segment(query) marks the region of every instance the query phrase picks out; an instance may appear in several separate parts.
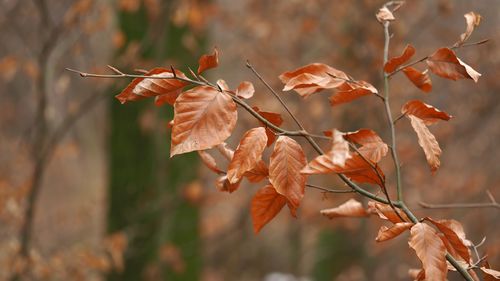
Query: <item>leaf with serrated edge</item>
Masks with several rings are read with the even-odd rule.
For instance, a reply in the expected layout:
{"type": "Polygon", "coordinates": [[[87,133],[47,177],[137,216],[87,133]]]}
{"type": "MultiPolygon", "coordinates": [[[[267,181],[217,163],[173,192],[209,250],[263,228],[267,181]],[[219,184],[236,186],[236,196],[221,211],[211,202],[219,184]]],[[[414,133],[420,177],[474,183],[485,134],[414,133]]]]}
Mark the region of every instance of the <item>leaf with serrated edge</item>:
{"type": "MultiPolygon", "coordinates": [[[[455,232],[452,225],[458,223],[457,221],[449,220],[442,220],[436,221],[431,218],[427,217],[426,219],[433,224],[443,233],[450,244],[457,253],[465,262],[469,262],[470,258],[470,254],[469,250],[464,241],[459,235],[459,234],[455,232]]],[[[463,230],[460,225],[459,229],[463,230]]]]}
{"type": "Polygon", "coordinates": [[[219,62],[218,59],[218,52],[217,48],[214,48],[213,54],[210,55],[206,54],[202,55],[199,60],[198,74],[200,74],[205,71],[209,69],[217,67],[219,62]]]}
{"type": "Polygon", "coordinates": [[[326,216],[331,219],[333,218],[342,217],[364,217],[368,216],[368,214],[365,209],[360,202],[354,199],[351,199],[337,207],[328,209],[321,210],[321,214],[326,216]]]}
{"type": "Polygon", "coordinates": [[[425,271],[425,276],[427,281],[442,281],[446,280],[447,271],[446,258],[446,249],[443,243],[433,228],[424,223],[417,223],[410,229],[411,237],[409,241],[409,246],[414,249],[419,259],[421,260],[423,268],[425,271]]]}
{"type": "Polygon", "coordinates": [[[432,174],[436,172],[440,165],[440,160],[439,158],[442,152],[436,139],[426,126],[424,122],[420,119],[412,115],[408,115],[412,126],[417,135],[419,145],[423,148],[427,161],[430,166],[432,174]]]}
{"type": "Polygon", "coordinates": [[[424,121],[425,125],[431,125],[435,123],[440,120],[448,121],[453,117],[445,112],[439,110],[432,106],[422,102],[418,100],[411,100],[404,105],[401,110],[402,114],[413,115],[424,121]]]}
{"type": "Polygon", "coordinates": [[[379,230],[378,234],[375,240],[378,242],[381,242],[386,241],[398,236],[399,235],[410,228],[415,224],[406,222],[401,222],[403,223],[397,223],[392,226],[389,228],[386,226],[382,226],[379,230]]]}
{"type": "Polygon", "coordinates": [[[270,158],[269,173],[269,180],[276,190],[279,193],[285,196],[294,208],[298,207],[304,195],[306,176],[300,173],[301,169],[307,164],[304,152],[299,144],[294,140],[286,136],[280,136],[277,140],[272,154],[270,158]]]}
{"type": "Polygon", "coordinates": [[[286,203],[286,197],[276,192],[275,188],[270,184],[265,186],[256,193],[252,199],[251,204],[251,213],[254,231],[256,234],[279,213],[286,203]]]}
{"type": "Polygon", "coordinates": [[[235,183],[239,181],[246,172],[254,168],[261,159],[262,155],[267,143],[267,137],[265,132],[265,128],[261,127],[251,129],[244,134],[240,142],[228,167],[227,175],[228,179],[231,183],[235,183]]]}
{"type": "Polygon", "coordinates": [[[455,53],[451,49],[445,48],[439,49],[426,60],[428,66],[431,72],[435,74],[444,78],[455,80],[462,79],[471,79],[477,82],[481,74],[476,71],[471,67],[456,57],[455,53]]]}
{"type": "Polygon", "coordinates": [[[174,106],[174,124],[172,129],[171,156],[197,150],[204,150],[222,143],[229,137],[236,124],[237,118],[237,108],[231,97],[212,88],[207,86],[199,86],[182,93],[177,99],[174,106]]]}
{"type": "Polygon", "coordinates": [[[432,82],[428,73],[428,70],[421,72],[416,69],[412,67],[407,67],[402,70],[403,72],[410,81],[417,87],[426,93],[430,92],[432,89],[432,82]]]}
{"type": "Polygon", "coordinates": [[[236,96],[246,99],[250,99],[253,95],[255,91],[254,87],[252,83],[247,81],[242,81],[236,90],[235,92],[236,96]]]}
{"type": "Polygon", "coordinates": [[[362,146],[358,150],[363,156],[375,163],[379,162],[388,152],[388,147],[378,135],[373,130],[367,129],[361,129],[354,132],[348,132],[344,134],[344,138],[362,146]]]}
{"type": "Polygon", "coordinates": [[[405,48],[403,52],[400,56],[389,59],[384,66],[384,70],[386,73],[390,73],[394,71],[401,65],[408,61],[415,53],[415,49],[412,45],[408,44],[405,48]]]}

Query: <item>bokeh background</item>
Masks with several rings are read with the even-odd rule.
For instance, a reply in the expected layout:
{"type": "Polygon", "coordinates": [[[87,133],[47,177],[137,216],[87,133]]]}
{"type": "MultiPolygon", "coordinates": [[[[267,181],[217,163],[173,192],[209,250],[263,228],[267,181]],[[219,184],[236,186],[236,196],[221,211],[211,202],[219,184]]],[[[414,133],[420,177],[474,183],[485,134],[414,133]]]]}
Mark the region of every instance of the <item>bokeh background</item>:
{"type": "MultiPolygon", "coordinates": [[[[127,71],[173,65],[179,69],[196,68],[199,56],[217,46],[220,52],[220,67],[206,75],[210,80],[225,79],[232,88],[244,80],[253,81],[257,91],[251,103],[267,111],[283,112],[279,105],[244,65],[247,58],[274,88],[282,88],[278,74],[312,62],[327,63],[359,79],[368,81],[380,89],[383,45],[383,29],[373,16],[384,1],[366,1],[158,0],[0,0],[0,240],[0,280],[204,280],[410,280],[408,269],[421,267],[404,236],[381,244],[374,241],[381,220],[345,219],[329,220],[319,214],[319,210],[338,205],[353,195],[327,195],[308,189],[297,220],[284,211],[258,235],[253,234],[249,212],[250,198],[260,186],[245,184],[234,194],[217,192],[214,184],[215,176],[201,166],[195,153],[168,158],[169,136],[167,123],[174,116],[171,107],[156,107],[148,100],[122,105],[113,98],[130,80],[84,79],[63,69],[69,67],[86,71],[104,73],[108,64],[127,71]]],[[[485,244],[479,248],[481,255],[487,254],[493,267],[500,268],[499,210],[494,208],[425,210],[417,202],[441,203],[488,202],[487,190],[500,201],[500,148],[499,47],[500,6],[496,0],[480,1],[408,1],[396,14],[397,20],[392,26],[391,55],[399,54],[408,42],[417,48],[416,58],[429,54],[439,47],[452,45],[465,29],[464,14],[472,10],[484,16],[481,25],[473,34],[471,41],[490,39],[488,44],[460,49],[458,53],[462,59],[483,74],[479,82],[446,80],[433,76],[433,92],[426,95],[415,88],[401,75],[396,75],[391,82],[392,111],[397,113],[406,100],[418,98],[455,116],[450,122],[443,122],[431,128],[443,148],[442,165],[436,175],[431,175],[413,132],[407,121],[397,123],[399,147],[402,160],[406,200],[417,215],[456,219],[462,222],[469,239],[478,244],[486,236],[485,244]]],[[[348,132],[365,127],[373,128],[388,140],[384,109],[375,97],[331,108],[327,101],[327,94],[318,94],[304,101],[292,92],[282,94],[294,112],[310,131],[319,132],[333,128],[348,132]]],[[[229,142],[234,148],[243,132],[258,123],[240,110],[238,127],[229,142]]],[[[315,179],[315,183],[333,187],[342,184],[334,176],[315,179]]],[[[394,174],[388,158],[383,166],[388,179],[394,174]]],[[[293,124],[284,113],[285,127],[293,128],[293,124]]],[[[461,280],[455,273],[449,273],[449,280],[461,280]]],[[[315,154],[307,148],[308,160],[315,154]]]]}

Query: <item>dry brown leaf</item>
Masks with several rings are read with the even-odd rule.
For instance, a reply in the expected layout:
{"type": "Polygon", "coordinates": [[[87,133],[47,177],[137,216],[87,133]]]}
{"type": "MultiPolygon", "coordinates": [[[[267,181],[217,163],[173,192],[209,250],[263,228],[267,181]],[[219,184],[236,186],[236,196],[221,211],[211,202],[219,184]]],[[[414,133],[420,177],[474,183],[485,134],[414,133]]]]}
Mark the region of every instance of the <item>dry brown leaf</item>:
{"type": "Polygon", "coordinates": [[[281,81],[285,84],[283,91],[295,90],[300,96],[305,97],[325,89],[331,89],[339,87],[348,77],[345,73],[341,71],[322,63],[313,63],[282,74],[279,77],[281,81]],[[333,78],[338,77],[340,78],[333,78]]]}
{"type": "Polygon", "coordinates": [[[409,276],[415,281],[420,281],[425,280],[425,271],[422,269],[409,269],[408,272],[409,276]]]}
{"type": "Polygon", "coordinates": [[[200,74],[205,71],[209,69],[217,67],[219,62],[218,61],[218,52],[217,48],[214,48],[213,54],[209,55],[205,54],[200,57],[199,62],[199,66],[197,71],[199,75],[200,74]]]}
{"type": "Polygon", "coordinates": [[[394,71],[401,65],[408,61],[415,53],[415,49],[412,45],[408,44],[405,48],[403,52],[400,56],[389,59],[384,66],[384,70],[386,73],[390,73],[394,71]]]}
{"type": "Polygon", "coordinates": [[[372,201],[368,201],[368,211],[373,214],[377,214],[381,219],[387,220],[395,224],[410,221],[404,212],[403,212],[399,209],[395,209],[399,212],[397,213],[388,205],[377,202],[372,201]],[[405,221],[401,220],[401,218],[405,219],[405,221]]]}
{"type": "MultiPolygon", "coordinates": [[[[271,112],[259,111],[261,110],[257,107],[253,107],[253,109],[268,121],[273,124],[279,127],[283,122],[283,120],[280,114],[271,112]]],[[[261,122],[259,123],[266,128],[266,134],[268,138],[267,146],[269,146],[273,144],[276,138],[276,134],[263,123],[261,122]]]]}
{"type": "Polygon", "coordinates": [[[439,158],[442,152],[436,139],[426,126],[424,121],[412,115],[407,116],[410,120],[412,126],[418,137],[418,141],[419,145],[423,148],[427,161],[430,166],[432,174],[436,172],[440,165],[440,160],[439,158]]]}
{"type": "Polygon", "coordinates": [[[260,127],[251,129],[244,134],[240,142],[228,167],[227,178],[233,184],[241,180],[245,172],[252,170],[261,159],[262,155],[267,143],[267,136],[263,127],[260,127]]]}
{"type": "Polygon", "coordinates": [[[346,160],[350,159],[352,157],[350,153],[349,147],[349,143],[344,139],[343,134],[343,133],[335,129],[333,130],[332,131],[332,137],[333,141],[332,143],[332,147],[329,154],[330,155],[332,156],[332,163],[333,165],[337,165],[343,167],[345,164],[346,160]]]}
{"type": "Polygon", "coordinates": [[[431,218],[427,217],[426,219],[437,227],[444,235],[447,240],[459,256],[466,262],[470,262],[470,252],[465,241],[465,235],[463,229],[461,225],[458,221],[452,220],[442,220],[436,221],[431,218]],[[464,239],[462,239],[458,234],[463,235],[464,239]]]}
{"type": "Polygon", "coordinates": [[[386,226],[382,226],[379,230],[378,234],[375,240],[378,242],[381,242],[386,241],[398,236],[399,235],[405,231],[409,229],[414,225],[413,223],[405,222],[400,222],[402,223],[397,223],[392,226],[389,228],[386,226]]]}
{"type": "Polygon", "coordinates": [[[306,176],[300,173],[301,169],[307,164],[304,152],[299,144],[294,140],[286,136],[280,136],[277,140],[272,154],[270,158],[269,173],[269,180],[276,190],[279,193],[285,196],[293,208],[297,208],[299,206],[304,194],[306,176]]]}
{"type": "Polygon", "coordinates": [[[241,181],[237,182],[233,184],[230,183],[226,175],[224,175],[217,178],[215,183],[218,190],[223,192],[227,192],[231,193],[235,191],[239,188],[241,181]]]}
{"type": "Polygon", "coordinates": [[[483,267],[480,268],[483,273],[484,273],[484,277],[485,281],[494,280],[494,279],[499,280],[500,278],[500,271],[495,270],[488,268],[487,268],[483,266],[483,267]]]}
{"type": "Polygon", "coordinates": [[[364,217],[369,216],[367,212],[360,202],[354,199],[351,199],[337,207],[328,209],[321,210],[321,214],[326,216],[331,219],[333,218],[340,217],[364,217]]]}
{"type": "Polygon", "coordinates": [[[242,81],[236,90],[235,92],[236,96],[246,99],[250,99],[253,95],[255,91],[254,87],[252,83],[247,81],[242,81]]]}
{"type": "Polygon", "coordinates": [[[286,197],[278,193],[273,186],[269,184],[257,191],[257,192],[252,199],[251,204],[251,213],[254,231],[256,234],[269,222],[278,214],[285,205],[287,201],[286,197]]]}
{"type": "Polygon", "coordinates": [[[427,281],[442,281],[446,280],[447,271],[446,258],[446,250],[445,246],[433,228],[424,223],[417,223],[410,229],[411,237],[409,241],[409,246],[414,249],[419,259],[421,260],[423,268],[425,272],[425,277],[427,281]]]}
{"type": "MultiPolygon", "coordinates": [[[[145,76],[160,77],[172,77],[170,78],[160,79],[136,78],[119,94],[115,97],[123,104],[129,101],[134,101],[153,96],[157,97],[156,104],[162,104],[166,102],[173,105],[176,99],[183,89],[187,84],[186,82],[174,79],[173,71],[162,68],[155,68],[144,74],[145,76]]],[[[188,78],[181,72],[175,69],[175,76],[183,78],[188,78]]]]}
{"type": "Polygon", "coordinates": [[[208,168],[218,174],[223,174],[224,172],[218,167],[215,159],[205,150],[201,150],[197,151],[200,157],[200,158],[207,168],[208,168]]]}
{"type": "Polygon", "coordinates": [[[382,23],[386,21],[391,21],[395,20],[395,18],[392,12],[385,6],[381,7],[383,8],[380,8],[376,15],[377,20],[382,23]]]}
{"type": "Polygon", "coordinates": [[[404,105],[401,110],[402,114],[408,115],[412,115],[422,120],[427,125],[431,125],[435,123],[440,120],[448,121],[453,117],[445,112],[441,111],[434,107],[418,100],[411,100],[404,105]]]}
{"type": "Polygon", "coordinates": [[[421,72],[411,67],[407,67],[402,70],[408,79],[417,87],[423,91],[427,93],[431,91],[432,89],[432,82],[429,75],[428,74],[428,70],[421,72]]]}
{"type": "Polygon", "coordinates": [[[337,92],[331,95],[329,99],[331,106],[335,106],[343,103],[347,103],[357,99],[364,96],[374,94],[378,94],[378,90],[370,84],[364,81],[356,81],[355,83],[351,82],[346,82],[337,87],[337,92]]]}
{"type": "Polygon", "coordinates": [[[377,163],[386,155],[388,151],[388,147],[378,135],[377,133],[372,130],[368,129],[361,129],[354,132],[348,132],[343,135],[348,140],[362,146],[358,150],[363,156],[375,163],[377,163]]]}
{"type": "Polygon", "coordinates": [[[237,108],[231,97],[212,88],[207,86],[198,86],[183,93],[179,96],[174,105],[174,124],[172,129],[171,156],[197,150],[205,150],[222,143],[229,137],[236,124],[237,118],[237,108]]]}
{"type": "Polygon", "coordinates": [[[477,82],[481,74],[476,71],[471,67],[459,59],[456,55],[451,49],[445,48],[439,49],[426,60],[430,70],[435,74],[444,78],[455,80],[462,79],[471,79],[477,82]]]}
{"type": "Polygon", "coordinates": [[[471,11],[471,12],[468,13],[464,15],[464,16],[466,20],[466,31],[462,34],[461,35],[459,41],[457,41],[454,45],[454,47],[458,47],[464,44],[469,38],[474,30],[475,27],[479,26],[481,20],[481,16],[471,11]]]}
{"type": "Polygon", "coordinates": [[[259,182],[269,177],[269,171],[267,166],[265,162],[261,160],[260,160],[255,167],[245,173],[244,175],[248,180],[249,181],[253,183],[259,182]]]}

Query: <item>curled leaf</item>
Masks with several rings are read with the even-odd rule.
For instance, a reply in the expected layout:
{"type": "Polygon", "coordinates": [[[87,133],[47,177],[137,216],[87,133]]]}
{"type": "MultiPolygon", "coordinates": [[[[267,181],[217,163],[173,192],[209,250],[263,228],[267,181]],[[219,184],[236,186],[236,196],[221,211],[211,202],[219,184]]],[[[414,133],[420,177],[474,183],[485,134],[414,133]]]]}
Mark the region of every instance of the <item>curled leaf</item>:
{"type": "Polygon", "coordinates": [[[333,218],[340,217],[365,217],[369,215],[360,202],[354,199],[351,199],[337,207],[328,209],[321,210],[321,214],[326,216],[331,219],[333,218]]]}
{"type": "Polygon", "coordinates": [[[423,91],[427,93],[431,91],[432,89],[432,82],[429,75],[428,74],[428,70],[421,72],[411,67],[407,67],[402,70],[403,72],[410,81],[417,87],[423,91]]]}
{"type": "Polygon", "coordinates": [[[462,225],[458,221],[452,220],[441,220],[437,221],[430,218],[425,218],[433,224],[443,233],[447,240],[456,252],[465,262],[469,262],[470,258],[470,254],[465,237],[465,233],[464,233],[462,225]]]}
{"type": "Polygon", "coordinates": [[[409,241],[409,246],[414,249],[419,259],[421,260],[423,268],[425,272],[425,280],[432,281],[441,281],[446,280],[447,271],[446,258],[446,249],[443,243],[433,228],[424,223],[417,223],[410,229],[411,237],[409,241]]]}
{"type": "Polygon", "coordinates": [[[171,156],[197,150],[204,150],[222,143],[229,137],[236,124],[237,118],[237,108],[231,97],[224,93],[219,92],[211,87],[205,86],[198,86],[187,91],[181,94],[176,101],[174,107],[174,124],[172,129],[171,156]]]}
{"type": "Polygon", "coordinates": [[[229,182],[226,175],[225,175],[218,177],[216,180],[216,186],[219,191],[223,192],[227,192],[231,193],[235,191],[239,188],[241,181],[239,181],[233,184],[229,182]]]}
{"type": "Polygon", "coordinates": [[[213,54],[209,55],[205,54],[200,57],[199,62],[199,66],[197,72],[199,74],[209,69],[214,68],[218,66],[218,52],[217,48],[214,48],[213,54]]]}
{"type": "Polygon", "coordinates": [[[418,100],[411,100],[404,105],[401,110],[402,114],[408,115],[412,115],[422,120],[427,125],[431,125],[435,123],[440,120],[448,121],[453,117],[447,113],[440,110],[432,106],[422,102],[418,100]]]}
{"type": "Polygon", "coordinates": [[[401,65],[408,61],[415,53],[415,49],[412,45],[408,44],[405,48],[403,52],[400,56],[392,58],[387,61],[384,66],[384,70],[386,73],[390,73],[394,71],[401,65]]]}
{"type": "Polygon", "coordinates": [[[389,228],[386,226],[382,226],[379,230],[378,234],[375,240],[378,242],[381,242],[386,241],[398,236],[405,231],[409,229],[414,225],[413,223],[405,222],[400,222],[402,223],[397,223],[392,226],[389,228]]]}
{"type": "MultiPolygon", "coordinates": [[[[273,124],[279,127],[283,122],[283,120],[280,114],[271,112],[262,111],[257,107],[253,107],[253,109],[268,121],[273,124]]],[[[274,142],[276,138],[276,134],[263,123],[261,122],[259,123],[266,128],[266,134],[268,138],[267,147],[271,146],[274,142]]]]}
{"type": "Polygon", "coordinates": [[[442,152],[437,141],[435,137],[429,130],[426,126],[424,121],[413,115],[408,115],[412,126],[417,135],[419,144],[423,149],[428,163],[430,166],[432,174],[439,168],[440,164],[440,160],[439,158],[442,152]]]}
{"type": "Polygon", "coordinates": [[[240,181],[244,174],[254,168],[261,159],[264,150],[267,142],[267,136],[263,127],[259,127],[251,129],[244,134],[240,142],[228,167],[227,177],[230,182],[233,183],[240,181]]]}
{"type": "Polygon", "coordinates": [[[380,8],[376,15],[377,20],[382,23],[386,21],[391,21],[395,20],[395,18],[392,12],[385,6],[381,7],[383,8],[380,8]]]}
{"type": "Polygon", "coordinates": [[[471,12],[468,13],[464,15],[464,16],[466,20],[466,31],[462,34],[461,35],[459,41],[457,41],[454,45],[454,47],[458,47],[462,45],[468,40],[475,28],[475,27],[479,26],[481,20],[481,16],[471,11],[471,12]]]}
{"type": "Polygon", "coordinates": [[[371,213],[376,214],[382,219],[387,220],[395,224],[404,222],[409,221],[409,220],[405,213],[400,210],[401,209],[396,209],[398,213],[397,213],[388,205],[387,205],[377,202],[370,201],[369,203],[368,201],[368,211],[371,213]],[[405,219],[405,221],[401,220],[401,218],[405,219]]]}
{"type": "Polygon", "coordinates": [[[265,186],[256,193],[252,199],[251,204],[251,213],[254,231],[256,234],[269,222],[278,214],[285,205],[287,201],[285,196],[278,193],[273,186],[269,184],[265,186]]]}
{"type": "Polygon", "coordinates": [[[269,179],[271,183],[275,188],[277,192],[285,196],[293,208],[297,208],[299,205],[304,195],[306,176],[300,173],[301,169],[307,164],[305,155],[300,145],[294,140],[286,136],[280,136],[277,140],[272,154],[270,158],[269,173],[269,179]]]}
{"type": "Polygon", "coordinates": [[[444,78],[455,80],[462,79],[471,79],[477,82],[481,74],[476,71],[471,67],[459,59],[456,55],[451,49],[445,48],[439,48],[435,53],[428,57],[427,62],[430,70],[435,74],[444,78]]]}
{"type": "Polygon", "coordinates": [[[493,280],[493,278],[497,280],[500,280],[500,271],[495,270],[488,268],[487,268],[483,266],[483,267],[480,268],[482,272],[483,272],[485,276],[485,280],[493,280]]]}
{"type": "Polygon", "coordinates": [[[235,95],[236,93],[236,96],[246,99],[250,99],[253,95],[255,91],[254,87],[252,83],[247,81],[242,81],[236,90],[235,95]]]}
{"type": "Polygon", "coordinates": [[[332,144],[331,153],[328,154],[333,156],[332,157],[332,164],[340,166],[344,166],[347,159],[351,158],[351,155],[349,149],[349,144],[343,137],[343,133],[335,129],[332,132],[332,136],[333,140],[332,144]]]}

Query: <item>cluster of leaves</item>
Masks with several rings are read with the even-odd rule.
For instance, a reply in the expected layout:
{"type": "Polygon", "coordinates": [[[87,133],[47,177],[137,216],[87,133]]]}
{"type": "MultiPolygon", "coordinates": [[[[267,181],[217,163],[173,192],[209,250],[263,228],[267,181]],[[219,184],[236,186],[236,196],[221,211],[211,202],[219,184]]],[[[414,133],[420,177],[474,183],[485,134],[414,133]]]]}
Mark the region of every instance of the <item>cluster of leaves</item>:
{"type": "MultiPolygon", "coordinates": [[[[235,192],[244,178],[253,183],[265,182],[255,194],[251,203],[251,214],[256,234],[286,206],[294,218],[305,194],[307,176],[323,174],[337,174],[356,192],[366,195],[357,184],[370,184],[380,187],[387,199],[373,196],[365,209],[360,202],[352,199],[335,208],[321,211],[326,217],[364,217],[373,214],[393,224],[380,228],[376,241],[381,242],[394,238],[406,231],[410,232],[409,244],[422,262],[422,269],[415,272],[415,280],[446,280],[447,270],[466,270],[477,281],[473,268],[481,268],[487,278],[499,278],[499,272],[489,269],[488,265],[478,266],[481,259],[475,262],[471,256],[470,248],[474,246],[466,237],[461,224],[453,220],[438,220],[428,217],[419,220],[405,207],[399,197],[397,202],[392,202],[387,191],[385,176],[378,164],[388,153],[389,147],[376,132],[370,129],[360,129],[354,132],[341,132],[335,129],[324,132],[324,136],[311,135],[304,130],[288,131],[280,127],[283,121],[279,113],[262,111],[247,104],[255,92],[251,82],[244,81],[235,89],[231,89],[223,79],[212,84],[201,75],[207,70],[218,66],[219,54],[215,48],[213,54],[201,56],[197,73],[189,69],[191,78],[177,69],[155,68],[140,75],[127,75],[115,69],[120,77],[137,77],[116,97],[124,103],[154,96],[156,105],[170,104],[174,107],[174,119],[168,125],[172,127],[170,156],[196,151],[205,165],[219,175],[215,183],[220,191],[235,192]],[[232,149],[225,141],[231,136],[238,119],[237,104],[258,119],[258,124],[244,133],[236,149],[232,149]],[[304,137],[314,144],[313,138],[324,138],[330,140],[326,154],[316,147],[320,155],[308,162],[300,144],[291,137],[304,137]],[[214,148],[228,160],[227,169],[223,169],[210,152],[214,148]],[[265,149],[272,149],[269,159],[262,159],[265,149]],[[447,265],[446,258],[456,264],[447,265]]],[[[457,57],[453,49],[463,47],[480,21],[480,16],[471,12],[465,15],[467,30],[451,48],[440,48],[430,55],[413,62],[407,63],[416,52],[414,46],[408,45],[401,55],[387,60],[383,68],[385,80],[402,71],[416,87],[426,93],[433,89],[429,72],[447,79],[471,79],[477,82],[481,74],[457,57]],[[413,68],[416,63],[425,62],[428,68],[424,72],[413,68]]],[[[388,98],[379,94],[378,90],[368,82],[357,80],[344,72],[322,63],[313,63],[281,74],[279,78],[284,84],[283,91],[294,91],[304,98],[325,90],[333,90],[329,99],[331,106],[337,106],[365,96],[374,95],[385,102],[388,98]]],[[[441,150],[436,139],[427,127],[441,120],[449,121],[452,116],[419,100],[410,100],[402,106],[400,119],[406,116],[416,133],[432,173],[436,172],[439,167],[441,150]]],[[[378,11],[377,18],[387,31],[390,22],[395,19],[393,13],[398,8],[385,6],[378,11]]]]}

